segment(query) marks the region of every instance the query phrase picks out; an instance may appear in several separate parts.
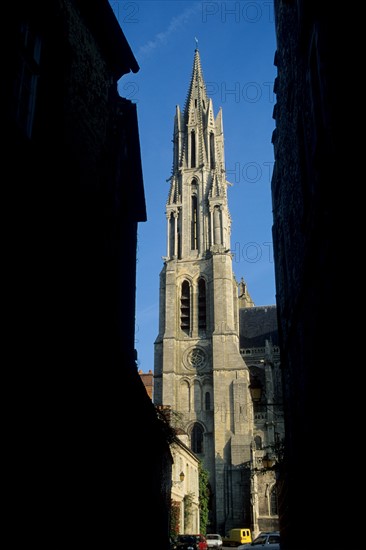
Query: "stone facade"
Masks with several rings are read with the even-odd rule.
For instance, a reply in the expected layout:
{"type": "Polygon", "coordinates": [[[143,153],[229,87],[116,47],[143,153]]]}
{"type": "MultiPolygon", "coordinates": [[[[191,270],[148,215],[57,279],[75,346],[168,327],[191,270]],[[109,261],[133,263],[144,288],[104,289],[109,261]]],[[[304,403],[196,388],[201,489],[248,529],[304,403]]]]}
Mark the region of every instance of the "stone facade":
{"type": "Polygon", "coordinates": [[[172,477],[172,489],[171,493],[172,505],[179,506],[179,526],[177,534],[190,533],[200,533],[199,489],[199,460],[195,454],[190,450],[188,438],[187,434],[177,434],[170,446],[173,460],[172,477]]]}
{"type": "MultiPolygon", "coordinates": [[[[209,531],[225,534],[231,527],[250,527],[254,516],[251,502],[255,429],[253,404],[250,391],[251,374],[240,348],[239,294],[242,306],[254,306],[243,282],[238,285],[233,274],[230,246],[231,219],[227,199],[227,183],[225,175],[224,146],[221,109],[214,117],[212,100],[207,97],[198,49],[194,56],[192,75],[184,112],[177,105],[174,123],[173,167],[166,210],[167,220],[167,254],[160,277],[160,302],[159,333],[155,343],[154,382],[154,404],[169,406],[176,413],[174,425],[188,434],[190,447],[208,471],[211,491],[211,513],[209,531]]],[[[262,338],[263,358],[265,357],[265,342],[262,338]]]]}

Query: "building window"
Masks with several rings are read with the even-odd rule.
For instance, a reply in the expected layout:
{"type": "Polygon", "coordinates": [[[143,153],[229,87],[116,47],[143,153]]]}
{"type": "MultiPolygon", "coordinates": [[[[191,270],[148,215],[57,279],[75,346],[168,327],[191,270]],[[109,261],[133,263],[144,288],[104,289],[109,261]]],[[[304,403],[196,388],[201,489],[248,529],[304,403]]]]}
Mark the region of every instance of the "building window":
{"type": "Polygon", "coordinates": [[[191,217],[191,249],[193,250],[197,250],[198,246],[197,237],[197,227],[198,223],[197,216],[197,197],[196,195],[192,195],[191,202],[192,208],[191,217]]]}
{"type": "Polygon", "coordinates": [[[173,257],[175,253],[175,222],[174,215],[175,214],[171,213],[169,219],[169,257],[173,257]]]}
{"type": "Polygon", "coordinates": [[[177,230],[177,249],[178,257],[180,260],[182,252],[181,249],[182,248],[181,241],[181,209],[178,210],[177,230]]]}
{"type": "Polygon", "coordinates": [[[195,133],[192,129],[191,136],[191,166],[193,169],[196,165],[196,148],[195,133]]]}
{"type": "Polygon", "coordinates": [[[206,392],[205,395],[205,410],[210,410],[211,406],[210,392],[206,392]]]}
{"type": "Polygon", "coordinates": [[[205,280],[201,278],[198,283],[198,324],[199,330],[205,331],[206,329],[206,285],[205,280]]]}
{"type": "Polygon", "coordinates": [[[190,334],[190,287],[188,281],[183,281],[181,289],[181,328],[186,334],[190,334]]]}
{"type": "Polygon", "coordinates": [[[256,436],[254,440],[255,442],[255,447],[257,450],[261,450],[262,448],[262,440],[260,436],[256,436]]]}
{"type": "Polygon", "coordinates": [[[271,491],[270,496],[270,514],[271,516],[275,516],[278,515],[278,503],[277,490],[275,486],[274,486],[271,491]]]}
{"type": "Polygon", "coordinates": [[[215,140],[213,132],[211,132],[210,135],[210,167],[213,168],[215,167],[215,140]]]}
{"type": "Polygon", "coordinates": [[[191,435],[191,447],[192,451],[200,455],[203,451],[203,429],[199,424],[195,424],[192,430],[191,435]]]}
{"type": "Polygon", "coordinates": [[[17,71],[14,89],[14,100],[15,120],[28,138],[32,136],[37,87],[40,71],[41,42],[40,38],[33,30],[28,23],[23,23],[20,30],[20,47],[18,51],[18,58],[17,71]]]}

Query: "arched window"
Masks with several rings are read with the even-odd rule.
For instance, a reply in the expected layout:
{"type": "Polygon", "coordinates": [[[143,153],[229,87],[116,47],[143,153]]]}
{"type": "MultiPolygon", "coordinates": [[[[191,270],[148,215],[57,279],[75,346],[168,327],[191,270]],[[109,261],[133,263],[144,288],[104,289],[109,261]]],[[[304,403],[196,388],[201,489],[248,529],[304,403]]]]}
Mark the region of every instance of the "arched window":
{"type": "Polygon", "coordinates": [[[206,392],[205,395],[205,410],[210,410],[211,406],[211,399],[210,392],[206,392]]]}
{"type": "Polygon", "coordinates": [[[271,491],[270,496],[270,514],[271,516],[275,516],[278,515],[278,498],[276,486],[274,486],[271,491]]]}
{"type": "Polygon", "coordinates": [[[192,208],[191,217],[192,215],[191,222],[191,249],[193,250],[197,250],[198,246],[197,237],[197,227],[198,223],[197,216],[197,197],[196,195],[192,195],[191,202],[192,208]]]}
{"type": "Polygon", "coordinates": [[[181,259],[181,253],[182,255],[181,248],[181,209],[178,210],[177,230],[177,254],[179,259],[181,259]]]}
{"type": "Polygon", "coordinates": [[[212,131],[210,134],[210,164],[211,168],[214,168],[215,166],[215,146],[214,135],[212,131]]]}
{"type": "Polygon", "coordinates": [[[257,435],[254,439],[256,448],[257,450],[261,450],[262,448],[262,439],[261,437],[257,435]]]}
{"type": "Polygon", "coordinates": [[[172,257],[174,256],[175,238],[175,224],[174,215],[175,214],[171,213],[169,219],[169,256],[172,257]]]}
{"type": "Polygon", "coordinates": [[[194,168],[196,165],[196,149],[195,132],[196,131],[192,130],[191,134],[190,138],[191,136],[191,168],[194,168]]]}
{"type": "Polygon", "coordinates": [[[183,281],[181,288],[181,329],[188,335],[190,331],[190,287],[188,281],[183,281]]]}
{"type": "Polygon", "coordinates": [[[193,428],[191,432],[191,447],[192,451],[198,454],[204,453],[203,452],[203,429],[201,425],[196,423],[193,428]]]}
{"type": "Polygon", "coordinates": [[[207,310],[206,303],[206,285],[205,280],[201,278],[198,283],[198,324],[199,330],[206,330],[206,308],[207,310]]]}

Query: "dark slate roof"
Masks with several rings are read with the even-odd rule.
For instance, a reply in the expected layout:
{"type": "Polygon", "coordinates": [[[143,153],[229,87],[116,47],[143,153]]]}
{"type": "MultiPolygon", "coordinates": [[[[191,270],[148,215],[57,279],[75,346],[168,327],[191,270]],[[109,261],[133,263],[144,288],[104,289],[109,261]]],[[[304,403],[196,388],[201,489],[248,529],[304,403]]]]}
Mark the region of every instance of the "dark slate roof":
{"type": "Polygon", "coordinates": [[[277,309],[275,305],[269,306],[261,306],[245,308],[241,308],[239,311],[240,348],[265,347],[265,340],[269,340],[273,345],[278,346],[278,336],[277,313],[277,309]]]}

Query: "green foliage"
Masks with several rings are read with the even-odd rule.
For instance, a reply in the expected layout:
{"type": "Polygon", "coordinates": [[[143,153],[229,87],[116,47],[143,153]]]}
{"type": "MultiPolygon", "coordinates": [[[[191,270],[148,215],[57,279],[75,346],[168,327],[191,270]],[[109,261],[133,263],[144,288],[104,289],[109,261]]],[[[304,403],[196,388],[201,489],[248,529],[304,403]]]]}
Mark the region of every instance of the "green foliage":
{"type": "Polygon", "coordinates": [[[205,535],[207,527],[209,516],[209,501],[210,497],[209,484],[209,474],[207,470],[203,467],[200,461],[199,468],[199,496],[200,518],[200,532],[205,535]]]}
{"type": "Polygon", "coordinates": [[[192,508],[194,497],[194,493],[190,492],[185,495],[183,501],[184,499],[184,522],[185,526],[187,526],[192,515],[192,508]]]}

